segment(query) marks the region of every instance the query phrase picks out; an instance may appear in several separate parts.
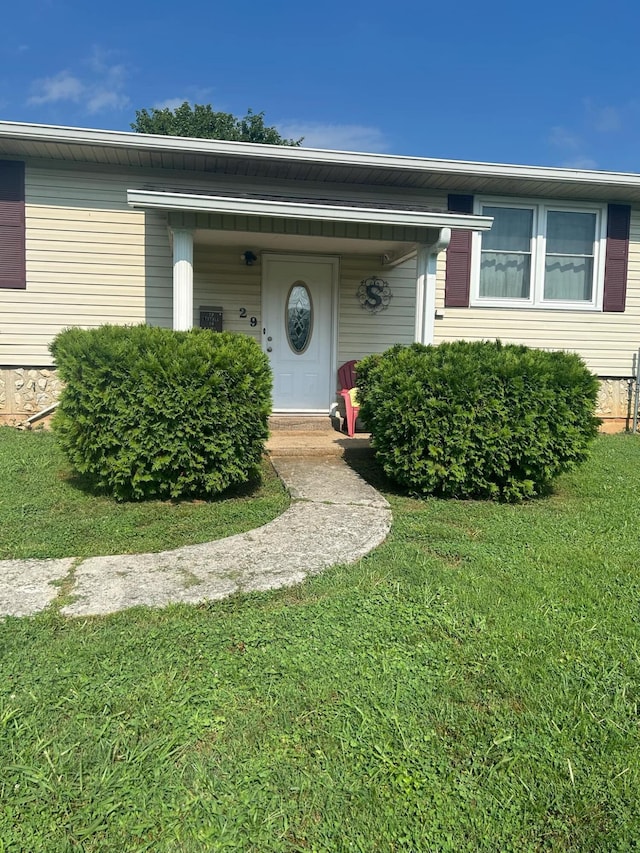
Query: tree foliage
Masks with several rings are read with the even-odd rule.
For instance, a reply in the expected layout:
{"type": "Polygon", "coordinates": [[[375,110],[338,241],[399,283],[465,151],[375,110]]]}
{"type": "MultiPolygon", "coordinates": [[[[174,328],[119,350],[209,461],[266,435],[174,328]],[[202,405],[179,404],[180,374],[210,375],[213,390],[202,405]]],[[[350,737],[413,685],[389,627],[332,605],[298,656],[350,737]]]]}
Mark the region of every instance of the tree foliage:
{"type": "Polygon", "coordinates": [[[138,133],[227,140],[275,145],[299,146],[303,139],[284,139],[275,127],[265,125],[264,112],[254,113],[250,108],[244,118],[239,118],[230,113],[214,110],[211,105],[196,104],[192,107],[190,103],[186,101],[174,110],[167,107],[136,110],[136,121],[131,124],[131,128],[138,133]]]}

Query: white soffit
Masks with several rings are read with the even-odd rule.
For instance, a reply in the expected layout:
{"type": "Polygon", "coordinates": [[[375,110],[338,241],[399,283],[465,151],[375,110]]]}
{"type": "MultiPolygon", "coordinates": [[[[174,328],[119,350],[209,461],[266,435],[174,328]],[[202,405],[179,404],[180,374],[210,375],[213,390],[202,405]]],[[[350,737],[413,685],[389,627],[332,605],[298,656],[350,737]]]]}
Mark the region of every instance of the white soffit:
{"type": "Polygon", "coordinates": [[[635,186],[640,186],[640,174],[557,167],[548,167],[452,160],[285,146],[145,134],[130,132],[0,121],[0,138],[44,143],[92,146],[106,148],[217,155],[312,163],[414,171],[428,171],[444,174],[483,177],[504,177],[635,186]]]}
{"type": "Polygon", "coordinates": [[[74,163],[93,163],[139,167],[254,175],[283,179],[363,184],[410,189],[434,188],[453,193],[527,195],[591,199],[640,203],[640,174],[596,170],[467,161],[318,149],[145,134],[129,132],[0,121],[0,157],[12,157],[59,160],[74,163]]]}
{"type": "Polygon", "coordinates": [[[444,212],[380,208],[353,207],[323,203],[291,201],[278,201],[271,199],[188,194],[182,193],[128,189],[127,194],[128,205],[135,208],[151,208],[189,212],[233,214],[283,218],[383,225],[393,225],[432,228],[451,228],[481,231],[489,230],[493,221],[491,217],[444,212]]]}

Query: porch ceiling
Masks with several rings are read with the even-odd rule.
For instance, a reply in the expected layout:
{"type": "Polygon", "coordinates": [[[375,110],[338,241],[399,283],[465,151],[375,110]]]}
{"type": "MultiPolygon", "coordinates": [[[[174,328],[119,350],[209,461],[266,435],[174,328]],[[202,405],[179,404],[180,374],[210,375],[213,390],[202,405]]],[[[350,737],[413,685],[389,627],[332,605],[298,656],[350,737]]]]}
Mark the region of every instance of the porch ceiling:
{"type": "MultiPolygon", "coordinates": [[[[239,253],[250,250],[257,254],[266,251],[290,252],[316,254],[349,255],[386,256],[390,260],[411,252],[415,247],[415,243],[378,239],[363,239],[343,237],[332,237],[298,234],[268,233],[252,231],[234,231],[198,228],[194,232],[194,246],[213,246],[221,248],[237,248],[239,253]]],[[[436,240],[439,232],[433,231],[432,243],[436,240]]]]}

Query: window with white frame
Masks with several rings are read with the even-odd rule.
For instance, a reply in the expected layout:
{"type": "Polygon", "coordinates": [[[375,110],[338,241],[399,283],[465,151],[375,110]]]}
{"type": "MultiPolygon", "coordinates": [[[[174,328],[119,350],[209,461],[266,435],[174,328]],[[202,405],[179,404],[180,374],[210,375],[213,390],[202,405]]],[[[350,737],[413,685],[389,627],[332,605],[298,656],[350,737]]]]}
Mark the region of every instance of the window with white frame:
{"type": "Polygon", "coordinates": [[[491,230],[475,237],[474,249],[473,302],[478,305],[512,306],[558,308],[601,308],[604,259],[605,213],[603,206],[567,206],[563,204],[488,200],[479,202],[478,212],[494,218],[491,230]]]}

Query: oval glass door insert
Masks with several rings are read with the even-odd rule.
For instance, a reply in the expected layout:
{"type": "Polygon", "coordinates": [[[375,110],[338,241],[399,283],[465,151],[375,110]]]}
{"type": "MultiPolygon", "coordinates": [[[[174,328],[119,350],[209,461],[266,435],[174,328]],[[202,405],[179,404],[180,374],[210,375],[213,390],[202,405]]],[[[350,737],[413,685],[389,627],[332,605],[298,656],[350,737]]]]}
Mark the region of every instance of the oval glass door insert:
{"type": "Polygon", "coordinates": [[[286,304],[286,315],[285,320],[289,345],[294,353],[301,354],[307,349],[310,342],[313,328],[313,308],[310,291],[304,282],[296,281],[290,289],[286,304]]]}

